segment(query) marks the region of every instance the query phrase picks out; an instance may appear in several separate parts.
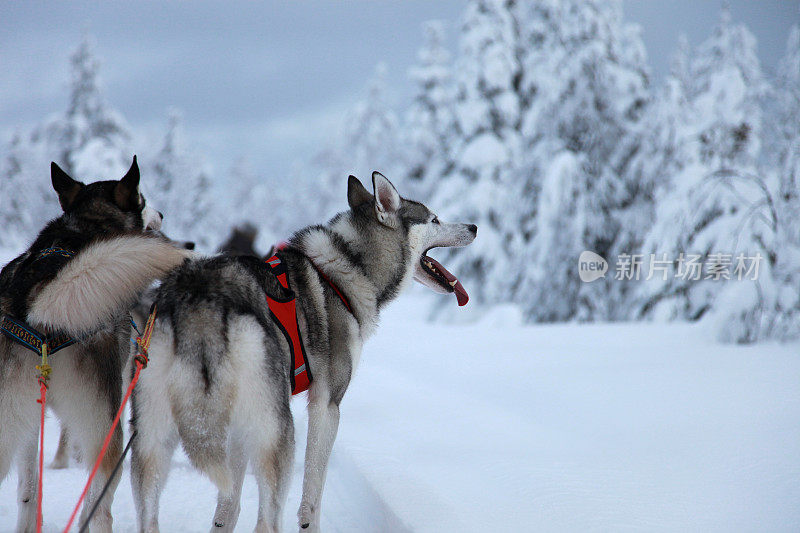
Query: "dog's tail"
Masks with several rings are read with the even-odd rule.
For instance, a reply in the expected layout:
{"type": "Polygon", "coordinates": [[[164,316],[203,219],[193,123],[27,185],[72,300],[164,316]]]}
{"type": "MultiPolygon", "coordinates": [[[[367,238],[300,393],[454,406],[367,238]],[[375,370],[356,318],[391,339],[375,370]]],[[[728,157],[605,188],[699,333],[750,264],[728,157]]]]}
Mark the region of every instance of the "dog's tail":
{"type": "Polygon", "coordinates": [[[229,364],[225,364],[227,348],[226,322],[223,318],[223,311],[206,303],[178,314],[173,313],[171,319],[175,335],[175,359],[181,370],[176,373],[171,387],[181,390],[180,394],[172,395],[173,413],[180,438],[192,464],[207,475],[221,492],[229,491],[232,483],[226,459],[228,436],[237,386],[232,380],[229,364]]]}
{"type": "Polygon", "coordinates": [[[192,253],[187,250],[178,248],[163,238],[142,234],[117,236],[96,241],[82,250],[64,266],[54,279],[45,286],[32,302],[27,319],[30,323],[79,336],[92,332],[135,303],[136,299],[151,283],[182,263],[192,253]]]}

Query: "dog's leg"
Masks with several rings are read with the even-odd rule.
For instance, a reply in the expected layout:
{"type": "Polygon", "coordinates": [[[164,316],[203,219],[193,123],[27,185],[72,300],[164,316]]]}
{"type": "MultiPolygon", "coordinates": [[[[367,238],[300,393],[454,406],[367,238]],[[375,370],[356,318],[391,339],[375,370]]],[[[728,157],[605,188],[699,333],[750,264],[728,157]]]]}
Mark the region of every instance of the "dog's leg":
{"type": "Polygon", "coordinates": [[[233,435],[228,448],[228,462],[231,474],[231,492],[226,494],[221,491],[218,494],[217,506],[215,511],[212,530],[220,533],[234,530],[240,511],[240,502],[242,486],[247,465],[247,457],[245,453],[241,436],[233,435]]]}
{"type": "MultiPolygon", "coordinates": [[[[122,448],[122,433],[121,428],[117,427],[113,435],[106,453],[89,490],[81,513],[79,522],[82,526],[86,520],[89,511],[94,505],[107,481],[109,482],[109,487],[90,523],[90,531],[95,532],[101,531],[111,533],[113,521],[111,510],[115,491],[120,479],[120,473],[118,473],[109,481],[112,472],[121,454],[122,448]]],[[[84,447],[86,457],[95,458],[99,455],[105,435],[99,431],[93,435],[93,441],[84,447]]],[[[110,427],[111,423],[110,418],[103,426],[110,427]]]]}
{"type": "Polygon", "coordinates": [[[339,424],[339,407],[337,403],[331,401],[329,394],[319,394],[312,385],[309,396],[308,412],[309,416],[308,437],[305,458],[305,464],[301,505],[298,512],[299,524],[302,529],[307,529],[311,532],[319,531],[321,495],[326,475],[328,462],[339,424]]]}
{"type": "Polygon", "coordinates": [[[0,485],[2,484],[9,472],[13,456],[13,443],[8,439],[3,438],[3,433],[10,433],[7,428],[11,425],[5,420],[5,417],[0,414],[0,425],[3,429],[0,433],[0,485]]]}
{"type": "Polygon", "coordinates": [[[36,522],[38,470],[37,455],[39,430],[29,432],[24,440],[23,445],[17,458],[18,478],[18,512],[16,532],[35,532],[36,522]]]}
{"type": "MultiPolygon", "coordinates": [[[[170,461],[179,440],[176,426],[172,416],[168,398],[163,358],[154,359],[147,369],[148,374],[143,374],[140,382],[140,386],[133,395],[131,429],[137,433],[131,448],[131,483],[137,515],[138,528],[140,532],[154,533],[159,531],[158,519],[160,494],[166,483],[170,470],[170,461]]],[[[160,353],[158,343],[153,343],[156,350],[152,353],[160,353]]]]}
{"type": "Polygon", "coordinates": [[[0,396],[0,484],[7,476],[12,464],[16,460],[18,468],[18,506],[17,531],[35,531],[36,490],[38,468],[37,461],[39,414],[40,407],[36,402],[39,392],[34,379],[35,371],[28,364],[30,358],[13,356],[7,340],[3,336],[0,340],[0,396]]]}
{"type": "Polygon", "coordinates": [[[294,457],[294,428],[292,416],[287,399],[285,404],[278,408],[277,428],[273,427],[273,434],[268,442],[264,442],[253,458],[253,464],[259,491],[258,521],[255,529],[256,533],[277,533],[281,530],[282,510],[286,500],[294,457]]]}
{"type": "MultiPolygon", "coordinates": [[[[60,363],[51,376],[51,389],[53,393],[53,409],[66,427],[72,445],[78,449],[86,467],[90,469],[99,455],[106,435],[112,424],[113,418],[119,406],[120,384],[119,369],[94,366],[95,373],[81,372],[77,359],[82,356],[86,364],[96,363],[100,356],[112,359],[108,352],[81,349],[67,354],[56,362],[60,363]]],[[[114,432],[96,475],[90,487],[78,520],[78,525],[83,525],[102,490],[122,452],[122,429],[118,426],[114,432]]],[[[91,532],[112,532],[111,507],[120,476],[119,472],[109,483],[109,487],[90,522],[91,532]]]]}
{"type": "Polygon", "coordinates": [[[161,492],[166,484],[170,470],[170,462],[175,449],[180,442],[169,394],[169,390],[174,377],[170,374],[174,356],[172,351],[173,341],[170,331],[157,328],[152,338],[150,349],[152,356],[149,365],[140,375],[140,379],[132,397],[132,407],[131,430],[137,433],[131,449],[131,484],[137,515],[138,531],[152,533],[159,532],[159,504],[161,492]]]}
{"type": "Polygon", "coordinates": [[[159,531],[158,519],[160,495],[167,480],[170,470],[170,461],[178,442],[177,434],[173,431],[173,435],[169,436],[157,435],[159,439],[164,438],[164,442],[147,442],[148,438],[143,438],[142,431],[138,429],[139,433],[132,446],[131,471],[131,481],[137,514],[138,530],[142,532],[155,533],[159,531]]]}
{"type": "MultiPolygon", "coordinates": [[[[0,411],[0,485],[8,474],[19,444],[18,439],[21,429],[21,420],[16,410],[19,406],[11,401],[14,394],[18,392],[19,387],[10,386],[9,382],[0,378],[0,411]]],[[[35,411],[29,410],[29,415],[35,417],[35,411]]]]}
{"type": "MultiPolygon", "coordinates": [[[[178,442],[177,435],[166,437],[164,442],[147,442],[147,437],[143,438],[142,431],[138,429],[139,433],[132,446],[131,469],[131,483],[137,512],[138,532],[157,533],[159,529],[158,519],[160,495],[167,480],[170,470],[170,461],[178,442]]],[[[162,434],[157,437],[162,438],[162,434]]]]}
{"type": "Polygon", "coordinates": [[[54,469],[64,469],[69,467],[70,450],[67,427],[62,424],[58,447],[56,454],[52,462],[50,463],[49,468],[54,469]]]}

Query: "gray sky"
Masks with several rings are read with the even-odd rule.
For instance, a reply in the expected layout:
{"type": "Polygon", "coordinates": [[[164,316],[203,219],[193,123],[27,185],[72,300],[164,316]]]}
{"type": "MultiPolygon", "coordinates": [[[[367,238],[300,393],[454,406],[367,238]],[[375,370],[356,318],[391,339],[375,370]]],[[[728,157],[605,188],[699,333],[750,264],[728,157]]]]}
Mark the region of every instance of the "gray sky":
{"type": "MultiPolygon", "coordinates": [[[[222,178],[236,159],[244,155],[259,175],[277,177],[287,173],[295,160],[311,157],[333,133],[348,108],[364,95],[365,84],[378,62],[386,62],[392,87],[389,101],[401,105],[409,99],[411,90],[406,74],[421,40],[420,23],[432,18],[447,20],[453,46],[465,0],[241,2],[54,2],[1,0],[0,5],[0,139],[4,146],[14,128],[32,125],[67,107],[68,58],[87,29],[95,39],[107,101],[125,116],[133,130],[160,138],[165,128],[167,110],[173,106],[183,110],[188,140],[213,166],[222,178]]],[[[707,37],[718,16],[720,0],[633,1],[625,1],[626,19],[642,24],[643,36],[656,78],[663,76],[679,34],[684,32],[693,46],[707,37]]],[[[771,73],[784,49],[790,25],[800,17],[800,0],[731,0],[733,21],[745,21],[757,37],[762,66],[771,73]]]]}

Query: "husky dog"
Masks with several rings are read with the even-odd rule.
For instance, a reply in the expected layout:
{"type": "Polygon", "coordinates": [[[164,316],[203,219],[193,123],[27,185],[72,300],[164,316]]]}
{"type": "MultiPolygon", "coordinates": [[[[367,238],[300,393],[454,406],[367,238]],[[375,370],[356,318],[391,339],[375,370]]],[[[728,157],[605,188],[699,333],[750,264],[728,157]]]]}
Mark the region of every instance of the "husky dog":
{"type": "MultiPolygon", "coordinates": [[[[81,456],[90,462],[97,456],[120,402],[122,361],[128,354],[130,329],[127,310],[152,281],[178,266],[189,254],[145,230],[159,229],[162,215],[147,205],[139,190],[139,171],[135,156],[131,168],[120,181],[102,181],[86,185],[71,178],[53,162],[51,166],[51,179],[64,213],[46,226],[27,251],[6,265],[0,273],[0,314],[48,335],[58,331],[78,341],[52,355],[47,403],[67,429],[81,456]]],[[[19,474],[17,531],[34,531],[36,522],[37,446],[39,415],[37,373],[38,356],[4,335],[0,339],[0,482],[5,478],[16,456],[19,474]]],[[[121,432],[118,428],[83,508],[83,518],[93,505],[121,453],[121,432]]],[[[113,479],[110,493],[101,504],[91,523],[92,531],[112,531],[111,504],[118,479],[113,479]]]]}
{"type": "Polygon", "coordinates": [[[300,528],[319,531],[321,497],[328,461],[339,423],[339,406],[356,367],[364,340],[375,331],[380,310],[413,278],[440,293],[455,293],[461,303],[468,296],[454,276],[425,254],[433,247],[465,246],[475,240],[476,225],[442,223],[425,205],[402,198],[388,179],[376,171],[372,177],[374,194],[369,192],[356,177],[350,176],[347,196],[350,209],[334,217],[327,225],[311,226],[296,233],[278,255],[287,272],[290,292],[278,284],[268,265],[253,257],[216,257],[188,261],[164,279],[157,297],[159,315],[150,350],[151,362],[134,394],[132,426],[139,434],[133,446],[131,475],[140,531],[158,531],[158,505],[174,449],[180,442],[194,466],[209,476],[219,490],[212,530],[232,531],[238,519],[243,478],[248,462],[252,465],[259,488],[257,531],[279,531],[294,454],[294,428],[290,408],[291,376],[289,343],[270,317],[265,293],[276,299],[296,295],[297,321],[313,377],[308,394],[309,425],[301,503],[298,514],[300,528]]]}
{"type": "MultiPolygon", "coordinates": [[[[68,429],[62,425],[56,455],[48,466],[52,469],[65,469],[69,467],[71,457],[79,462],[83,459],[80,454],[80,450],[70,446],[68,429]]],[[[157,284],[153,283],[141,296],[137,302],[129,311],[132,320],[142,328],[147,319],[150,308],[155,298],[157,284]]],[[[129,357],[120,362],[123,366],[122,375],[123,379],[121,391],[125,392],[132,377],[132,363],[133,359],[129,357]]],[[[173,241],[161,232],[153,232],[171,241],[174,245],[187,250],[194,250],[196,245],[193,241],[173,241]]],[[[133,334],[131,340],[134,351],[136,351],[133,334]]]]}

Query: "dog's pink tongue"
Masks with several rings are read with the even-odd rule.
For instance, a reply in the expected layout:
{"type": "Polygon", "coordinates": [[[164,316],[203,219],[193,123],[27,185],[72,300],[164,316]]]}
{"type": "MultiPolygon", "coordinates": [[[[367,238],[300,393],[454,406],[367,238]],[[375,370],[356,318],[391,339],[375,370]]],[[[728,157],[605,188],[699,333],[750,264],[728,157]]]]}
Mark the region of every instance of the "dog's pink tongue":
{"type": "Polygon", "coordinates": [[[469,300],[469,297],[466,291],[462,285],[460,281],[457,280],[454,289],[457,299],[458,305],[462,306],[466,305],[469,300]]]}
{"type": "Polygon", "coordinates": [[[452,288],[457,298],[458,306],[465,306],[469,300],[469,296],[460,281],[437,261],[427,256],[426,260],[430,261],[435,267],[437,271],[443,275],[452,288]]]}

